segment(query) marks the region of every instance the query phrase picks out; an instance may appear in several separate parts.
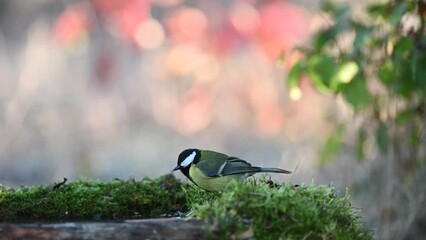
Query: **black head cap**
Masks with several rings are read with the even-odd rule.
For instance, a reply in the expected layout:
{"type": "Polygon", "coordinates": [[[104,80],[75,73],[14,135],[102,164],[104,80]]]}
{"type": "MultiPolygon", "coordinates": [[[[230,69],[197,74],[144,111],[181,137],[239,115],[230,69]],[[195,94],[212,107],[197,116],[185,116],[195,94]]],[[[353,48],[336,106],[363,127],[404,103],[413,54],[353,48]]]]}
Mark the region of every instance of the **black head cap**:
{"type": "Polygon", "coordinates": [[[191,148],[192,149],[187,149],[181,152],[178,157],[177,166],[172,170],[174,171],[179,170],[190,179],[191,179],[189,175],[189,169],[191,165],[196,163],[199,162],[200,158],[201,152],[200,150],[191,148]]]}

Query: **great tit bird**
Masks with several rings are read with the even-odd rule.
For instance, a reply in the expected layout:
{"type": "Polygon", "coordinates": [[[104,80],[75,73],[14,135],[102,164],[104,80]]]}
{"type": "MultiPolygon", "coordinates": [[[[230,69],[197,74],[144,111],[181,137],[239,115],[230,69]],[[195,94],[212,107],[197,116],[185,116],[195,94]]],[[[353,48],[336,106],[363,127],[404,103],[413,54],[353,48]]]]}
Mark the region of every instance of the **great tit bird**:
{"type": "Polygon", "coordinates": [[[253,166],[246,161],[238,158],[229,156],[225,154],[209,150],[191,149],[186,149],[180,153],[178,157],[177,166],[172,171],[180,170],[184,175],[196,185],[208,191],[223,191],[228,183],[234,179],[238,181],[242,181],[246,178],[260,172],[268,172],[288,174],[292,172],[283,169],[275,168],[265,168],[253,166]]]}

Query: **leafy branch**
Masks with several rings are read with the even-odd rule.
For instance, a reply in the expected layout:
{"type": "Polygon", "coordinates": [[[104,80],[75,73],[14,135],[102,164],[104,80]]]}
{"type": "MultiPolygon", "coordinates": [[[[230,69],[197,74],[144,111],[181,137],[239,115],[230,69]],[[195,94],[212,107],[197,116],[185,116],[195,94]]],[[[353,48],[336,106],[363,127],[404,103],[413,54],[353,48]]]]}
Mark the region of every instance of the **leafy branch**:
{"type": "MultiPolygon", "coordinates": [[[[375,145],[384,154],[391,152],[396,155],[396,159],[402,158],[400,142],[409,142],[403,145],[405,151],[410,153],[405,161],[409,161],[412,168],[424,157],[423,147],[426,117],[426,44],[425,29],[426,1],[392,1],[368,6],[363,16],[354,16],[347,5],[339,5],[329,2],[323,5],[324,14],[329,15],[333,23],[316,33],[313,37],[310,48],[300,48],[303,57],[293,65],[289,72],[287,81],[291,92],[300,91],[299,82],[302,76],[306,75],[314,87],[320,92],[341,96],[348,105],[352,108],[355,115],[362,115],[365,123],[358,127],[356,149],[356,156],[360,161],[366,157],[364,145],[369,139],[374,139],[375,145]]],[[[343,123],[329,137],[320,154],[321,162],[326,162],[339,152],[347,129],[343,123]]]]}

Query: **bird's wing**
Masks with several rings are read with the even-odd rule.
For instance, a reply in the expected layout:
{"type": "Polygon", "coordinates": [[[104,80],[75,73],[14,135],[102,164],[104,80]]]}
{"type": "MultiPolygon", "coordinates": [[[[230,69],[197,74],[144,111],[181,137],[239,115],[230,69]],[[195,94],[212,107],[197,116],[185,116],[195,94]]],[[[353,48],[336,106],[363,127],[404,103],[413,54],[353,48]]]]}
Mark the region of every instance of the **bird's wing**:
{"type": "Polygon", "coordinates": [[[244,160],[237,158],[230,158],[225,164],[221,166],[221,168],[219,172],[219,175],[224,176],[229,175],[240,174],[251,173],[260,172],[262,168],[252,166],[252,165],[244,160]]]}
{"type": "Polygon", "coordinates": [[[199,169],[208,177],[214,177],[230,175],[239,174],[259,172],[261,168],[251,166],[251,164],[241,159],[235,157],[231,157],[224,154],[211,151],[204,150],[203,160],[196,164],[199,169]]]}
{"type": "Polygon", "coordinates": [[[198,163],[196,163],[197,168],[199,168],[206,176],[211,177],[215,177],[220,176],[218,173],[221,166],[225,164],[230,156],[224,154],[212,151],[207,150],[203,150],[202,157],[198,163]]]}

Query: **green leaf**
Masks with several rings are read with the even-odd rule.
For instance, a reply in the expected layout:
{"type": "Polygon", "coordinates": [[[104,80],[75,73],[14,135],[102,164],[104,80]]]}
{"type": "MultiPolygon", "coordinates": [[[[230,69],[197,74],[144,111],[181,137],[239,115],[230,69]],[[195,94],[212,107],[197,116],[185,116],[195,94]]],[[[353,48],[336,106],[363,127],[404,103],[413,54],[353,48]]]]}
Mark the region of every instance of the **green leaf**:
{"type": "Polygon", "coordinates": [[[313,42],[313,46],[316,52],[320,52],[324,49],[323,48],[329,41],[334,40],[337,34],[333,28],[330,28],[323,30],[318,33],[314,36],[313,42]]]}
{"type": "Polygon", "coordinates": [[[416,58],[413,58],[413,62],[414,60],[416,61],[411,64],[415,64],[414,71],[413,76],[414,74],[414,78],[413,80],[415,85],[414,90],[421,91],[423,91],[423,96],[425,96],[426,94],[426,56],[424,52],[417,52],[415,49],[414,53],[415,51],[416,58]],[[422,55],[421,57],[418,55],[422,55]]]}
{"type": "Polygon", "coordinates": [[[386,85],[388,85],[393,82],[393,80],[395,76],[395,72],[393,63],[391,60],[387,60],[379,67],[378,74],[380,80],[386,85]]]}
{"type": "Polygon", "coordinates": [[[358,51],[356,52],[363,50],[366,45],[367,45],[371,38],[372,29],[371,31],[371,29],[361,25],[355,25],[355,35],[356,33],[355,39],[353,44],[354,46],[355,51],[358,51]]]}
{"type": "Polygon", "coordinates": [[[394,60],[397,60],[406,59],[411,51],[412,51],[414,46],[412,40],[408,37],[401,37],[395,44],[393,55],[394,60]]]}
{"type": "Polygon", "coordinates": [[[392,5],[388,3],[380,4],[375,4],[368,7],[368,12],[372,15],[380,16],[385,20],[389,22],[392,26],[396,26],[400,21],[402,17],[408,9],[408,6],[406,2],[402,2],[397,5],[392,5]]]}
{"type": "Polygon", "coordinates": [[[407,11],[408,11],[412,12],[417,10],[417,7],[418,1],[408,1],[406,2],[407,6],[407,11]]]}
{"type": "Polygon", "coordinates": [[[395,7],[394,8],[392,13],[391,13],[389,21],[391,25],[396,26],[400,23],[402,17],[405,13],[407,11],[408,7],[406,2],[403,1],[400,3],[395,7]]]}
{"type": "Polygon", "coordinates": [[[325,1],[322,5],[322,9],[324,12],[331,13],[335,13],[339,11],[342,7],[337,5],[337,4],[331,1],[325,1]]]}
{"type": "Polygon", "coordinates": [[[344,31],[348,30],[348,28],[353,28],[352,23],[350,15],[350,11],[349,8],[343,6],[338,8],[334,11],[333,18],[335,21],[336,22],[333,28],[336,33],[340,33],[344,31]]]}
{"type": "Polygon", "coordinates": [[[422,127],[417,124],[413,124],[413,128],[412,128],[410,136],[410,140],[411,146],[412,146],[416,148],[420,144],[422,137],[422,132],[420,128],[422,127]]]}
{"type": "Polygon", "coordinates": [[[302,74],[304,70],[304,67],[302,67],[303,63],[300,61],[298,61],[290,70],[287,81],[288,82],[290,98],[293,100],[298,100],[301,96],[301,91],[299,85],[299,81],[302,74]]]}
{"type": "Polygon", "coordinates": [[[384,17],[382,18],[387,18],[389,16],[390,12],[389,13],[390,8],[388,4],[387,3],[385,4],[374,4],[369,6],[368,8],[368,12],[372,15],[378,15],[384,17]]]}
{"type": "Polygon", "coordinates": [[[417,115],[417,114],[414,110],[410,109],[403,111],[398,113],[395,120],[396,120],[396,123],[401,124],[406,122],[409,121],[413,120],[417,115]]]}
{"type": "Polygon", "coordinates": [[[344,83],[348,83],[352,81],[352,80],[358,72],[359,68],[355,61],[349,61],[342,64],[340,64],[339,68],[336,74],[336,80],[339,82],[344,83]]]}
{"type": "Polygon", "coordinates": [[[332,16],[335,23],[334,25],[327,28],[319,32],[314,36],[313,45],[314,49],[318,52],[321,52],[326,44],[331,41],[335,41],[338,34],[348,30],[348,28],[352,28],[352,22],[350,21],[349,12],[348,8],[344,7],[340,7],[332,11],[333,16],[332,16]]]}
{"type": "Polygon", "coordinates": [[[416,87],[414,84],[413,80],[413,76],[412,65],[410,61],[402,60],[398,62],[397,63],[397,68],[394,87],[395,92],[405,97],[407,97],[411,96],[416,89],[416,87]]]}
{"type": "Polygon", "coordinates": [[[418,55],[417,51],[412,51],[411,59],[410,63],[411,62],[412,79],[411,80],[415,82],[416,80],[416,75],[418,67],[417,65],[418,61],[418,55]]]}
{"type": "Polygon", "coordinates": [[[325,92],[330,89],[330,85],[332,80],[335,76],[337,72],[337,65],[334,59],[326,55],[312,55],[308,60],[307,65],[308,63],[307,70],[308,74],[312,82],[317,89],[321,92],[325,92]]]}
{"type": "Polygon", "coordinates": [[[345,133],[345,129],[346,129],[345,125],[341,124],[335,129],[335,130],[328,138],[326,142],[320,151],[319,156],[320,164],[323,165],[327,164],[341,149],[345,133]]]}
{"type": "Polygon", "coordinates": [[[394,79],[396,80],[393,86],[395,92],[405,97],[410,97],[418,93],[422,94],[424,96],[426,92],[426,57],[423,52],[421,52],[414,48],[409,48],[412,46],[411,41],[405,41],[404,39],[404,44],[400,44],[398,52],[395,52],[394,57],[395,67],[396,71],[394,79]],[[401,50],[404,49],[405,51],[401,50]]]}
{"type": "Polygon", "coordinates": [[[359,74],[358,74],[351,82],[343,86],[342,85],[342,89],[341,93],[346,101],[352,105],[356,110],[361,109],[368,106],[371,103],[372,99],[367,87],[364,77],[359,74]]]}
{"type": "Polygon", "coordinates": [[[297,63],[293,65],[293,66],[290,70],[288,74],[287,82],[290,87],[294,87],[299,85],[299,81],[300,77],[303,72],[302,64],[299,60],[297,63]]]}
{"type": "Polygon", "coordinates": [[[386,124],[382,123],[381,122],[377,129],[376,134],[376,142],[379,149],[382,153],[384,153],[388,151],[389,143],[390,140],[389,139],[388,128],[386,124]]]}

